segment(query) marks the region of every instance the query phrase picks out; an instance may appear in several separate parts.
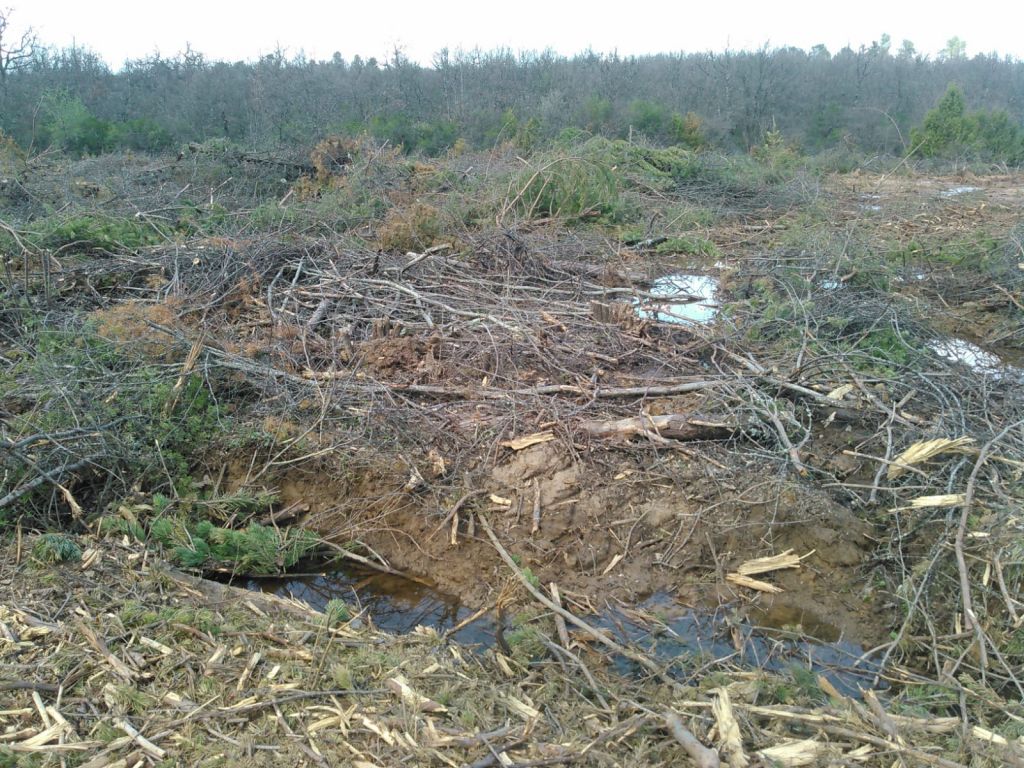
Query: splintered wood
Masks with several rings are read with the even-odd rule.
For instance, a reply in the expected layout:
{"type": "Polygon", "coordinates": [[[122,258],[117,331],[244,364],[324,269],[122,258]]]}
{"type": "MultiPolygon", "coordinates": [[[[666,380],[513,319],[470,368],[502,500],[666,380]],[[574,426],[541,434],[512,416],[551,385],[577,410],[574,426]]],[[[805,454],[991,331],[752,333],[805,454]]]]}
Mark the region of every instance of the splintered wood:
{"type": "Polygon", "coordinates": [[[520,451],[535,445],[551,441],[555,439],[554,432],[547,430],[500,442],[501,446],[508,448],[514,451],[520,451]]]}
{"type": "Polygon", "coordinates": [[[890,465],[887,471],[887,476],[889,480],[895,479],[917,465],[943,454],[956,453],[971,453],[974,439],[969,437],[960,437],[955,439],[941,438],[914,443],[899,455],[890,465]]]}
{"type": "Polygon", "coordinates": [[[739,566],[736,572],[731,572],[726,575],[726,580],[739,586],[766,593],[775,594],[783,591],[780,587],[751,577],[755,575],[786,569],[799,569],[801,561],[812,555],[813,551],[801,556],[796,556],[791,549],[777,555],[763,557],[746,561],[739,566]]]}

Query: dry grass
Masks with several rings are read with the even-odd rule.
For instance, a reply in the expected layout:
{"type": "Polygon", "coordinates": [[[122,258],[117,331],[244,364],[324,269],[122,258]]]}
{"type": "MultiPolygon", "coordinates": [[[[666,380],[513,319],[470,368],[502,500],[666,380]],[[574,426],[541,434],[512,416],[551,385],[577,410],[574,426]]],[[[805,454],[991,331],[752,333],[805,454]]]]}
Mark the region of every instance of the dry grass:
{"type": "MultiPolygon", "coordinates": [[[[871,694],[861,703],[845,698],[821,680],[829,702],[812,707],[775,705],[764,693],[773,686],[772,677],[724,669],[702,689],[609,675],[586,646],[590,639],[584,631],[572,635],[577,652],[524,665],[501,655],[476,656],[424,629],[400,638],[373,631],[364,615],[328,627],[327,618],[304,605],[195,579],[171,569],[150,554],[109,539],[87,541],[82,561],[45,566],[26,557],[27,541],[8,546],[0,570],[0,660],[0,758],[35,765],[341,765],[547,765],[644,766],[679,765],[685,748],[675,739],[685,733],[719,752],[729,765],[742,765],[748,754],[769,764],[890,766],[893,761],[951,767],[963,764],[944,756],[959,733],[959,720],[893,715],[871,694]]],[[[961,751],[974,766],[1003,764],[1018,754],[1017,742],[979,725],[962,738],[961,751]]]]}

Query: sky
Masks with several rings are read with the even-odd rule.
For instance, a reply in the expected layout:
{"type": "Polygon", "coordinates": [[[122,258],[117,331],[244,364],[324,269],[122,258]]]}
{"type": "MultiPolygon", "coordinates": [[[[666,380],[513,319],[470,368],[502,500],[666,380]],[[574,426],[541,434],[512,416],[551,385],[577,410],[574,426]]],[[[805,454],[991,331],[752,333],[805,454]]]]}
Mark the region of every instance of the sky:
{"type": "Polygon", "coordinates": [[[397,47],[410,59],[427,65],[439,49],[539,51],[549,49],[566,56],[588,50],[625,55],[665,52],[716,51],[791,46],[807,49],[822,43],[833,53],[847,45],[857,49],[889,33],[894,53],[904,38],[914,42],[919,53],[935,56],[954,35],[966,41],[968,55],[995,52],[1024,59],[1024,38],[1017,23],[1008,23],[1007,10],[1015,0],[976,0],[968,5],[938,0],[927,3],[861,0],[857,3],[713,0],[664,0],[574,1],[508,0],[504,2],[382,1],[305,0],[229,2],[224,0],[176,0],[158,3],[144,0],[5,0],[0,6],[9,8],[12,31],[31,26],[43,43],[60,47],[76,44],[93,50],[116,70],[127,60],[153,55],[173,56],[189,46],[212,60],[252,60],[281,47],[290,57],[301,52],[313,59],[328,59],[337,51],[348,61],[356,55],[386,60],[397,47]]]}

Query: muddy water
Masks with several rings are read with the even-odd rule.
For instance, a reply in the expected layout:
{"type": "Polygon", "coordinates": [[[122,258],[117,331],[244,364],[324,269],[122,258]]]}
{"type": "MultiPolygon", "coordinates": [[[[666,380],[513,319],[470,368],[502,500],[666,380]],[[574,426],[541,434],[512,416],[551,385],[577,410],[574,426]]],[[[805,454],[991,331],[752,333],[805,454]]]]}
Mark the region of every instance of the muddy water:
{"type": "MultiPolygon", "coordinates": [[[[407,634],[419,626],[431,627],[441,632],[447,631],[472,615],[473,611],[463,606],[458,598],[439,591],[426,584],[398,576],[354,569],[343,569],[327,572],[289,575],[281,578],[237,579],[236,584],[245,588],[270,592],[282,597],[294,597],[321,611],[331,599],[343,600],[356,611],[365,611],[376,627],[392,634],[407,634]]],[[[483,622],[476,622],[452,635],[458,643],[488,647],[495,641],[493,627],[483,622]]]]}
{"type": "MultiPolygon", "coordinates": [[[[620,642],[638,647],[667,665],[680,680],[696,677],[714,663],[785,673],[797,668],[824,675],[842,693],[859,697],[861,689],[871,688],[876,670],[860,645],[841,639],[839,630],[824,619],[789,608],[764,611],[742,620],[726,607],[715,612],[694,610],[678,605],[669,594],[659,593],[631,607],[612,607],[586,620],[616,637],[620,642]],[[800,633],[792,631],[799,624],[800,633]]],[[[416,581],[394,576],[346,570],[275,578],[242,580],[238,585],[302,600],[322,610],[330,599],[340,599],[367,614],[375,626],[391,633],[408,633],[421,624],[445,633],[474,613],[457,599],[416,581]]],[[[489,615],[453,633],[453,640],[485,651],[496,643],[494,619],[489,615]]],[[[643,674],[629,659],[612,657],[611,662],[623,675],[643,674]]]]}

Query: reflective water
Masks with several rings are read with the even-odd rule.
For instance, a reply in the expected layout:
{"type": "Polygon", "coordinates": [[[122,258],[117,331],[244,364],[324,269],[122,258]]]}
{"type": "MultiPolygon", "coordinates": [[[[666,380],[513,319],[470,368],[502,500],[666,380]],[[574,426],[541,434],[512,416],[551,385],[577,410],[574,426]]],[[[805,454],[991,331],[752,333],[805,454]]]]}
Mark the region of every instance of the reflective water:
{"type": "MultiPolygon", "coordinates": [[[[632,606],[609,607],[602,614],[583,617],[592,625],[614,636],[620,643],[632,645],[666,664],[671,674],[683,681],[701,674],[711,665],[726,662],[733,666],[784,673],[797,669],[824,675],[839,691],[859,697],[859,689],[871,686],[876,670],[871,660],[860,660],[865,649],[840,637],[839,631],[822,618],[788,608],[761,611],[743,620],[725,609],[715,612],[694,610],[678,605],[669,594],[659,593],[632,606]],[[800,632],[789,631],[799,624],[800,632]]],[[[444,633],[474,614],[457,599],[420,582],[382,574],[341,570],[268,579],[239,580],[238,585],[303,600],[321,611],[331,599],[342,599],[359,611],[363,609],[376,627],[395,634],[408,633],[421,624],[444,633]]],[[[453,638],[461,644],[483,650],[494,646],[496,630],[492,613],[453,633],[453,638]]],[[[642,675],[644,671],[627,658],[612,656],[610,661],[621,674],[642,675]]],[[[583,634],[575,635],[584,643],[588,638],[583,634]]]]}
{"type": "Polygon", "coordinates": [[[971,193],[971,192],[982,191],[982,188],[972,186],[968,186],[957,186],[940,192],[940,195],[944,197],[951,197],[971,193]]]}
{"type": "MultiPolygon", "coordinates": [[[[789,609],[755,612],[750,617],[753,621],[739,619],[722,610],[716,613],[681,608],[666,594],[657,594],[633,608],[618,608],[588,619],[592,624],[608,631],[621,642],[639,647],[649,655],[670,665],[670,673],[682,680],[697,677],[712,664],[727,663],[737,667],[783,673],[804,670],[823,675],[841,692],[859,698],[861,689],[870,688],[878,670],[860,645],[841,638],[838,629],[823,619],[789,609]]],[[[642,670],[629,659],[615,658],[615,666],[625,673],[641,674],[642,670]]]]}
{"type": "Polygon", "coordinates": [[[639,299],[635,301],[638,317],[676,324],[704,324],[709,322],[715,317],[719,308],[716,302],[719,283],[716,278],[704,275],[676,274],[662,277],[654,281],[649,292],[651,298],[639,299]]]}
{"type": "Polygon", "coordinates": [[[929,343],[929,348],[941,357],[949,361],[963,364],[978,372],[998,378],[1009,376],[1024,376],[1024,370],[1011,365],[996,355],[983,349],[977,345],[964,339],[951,337],[929,343]]]}
{"type": "MultiPolygon", "coordinates": [[[[439,591],[428,584],[394,575],[351,569],[340,569],[321,573],[293,574],[278,578],[252,578],[236,580],[237,585],[245,588],[270,592],[282,597],[294,597],[321,611],[331,599],[343,600],[356,611],[365,611],[376,627],[392,634],[407,634],[422,625],[445,632],[472,615],[473,611],[463,606],[458,598],[439,591]]],[[[454,639],[462,644],[490,646],[494,641],[493,628],[484,622],[477,622],[453,634],[454,639]]]]}

